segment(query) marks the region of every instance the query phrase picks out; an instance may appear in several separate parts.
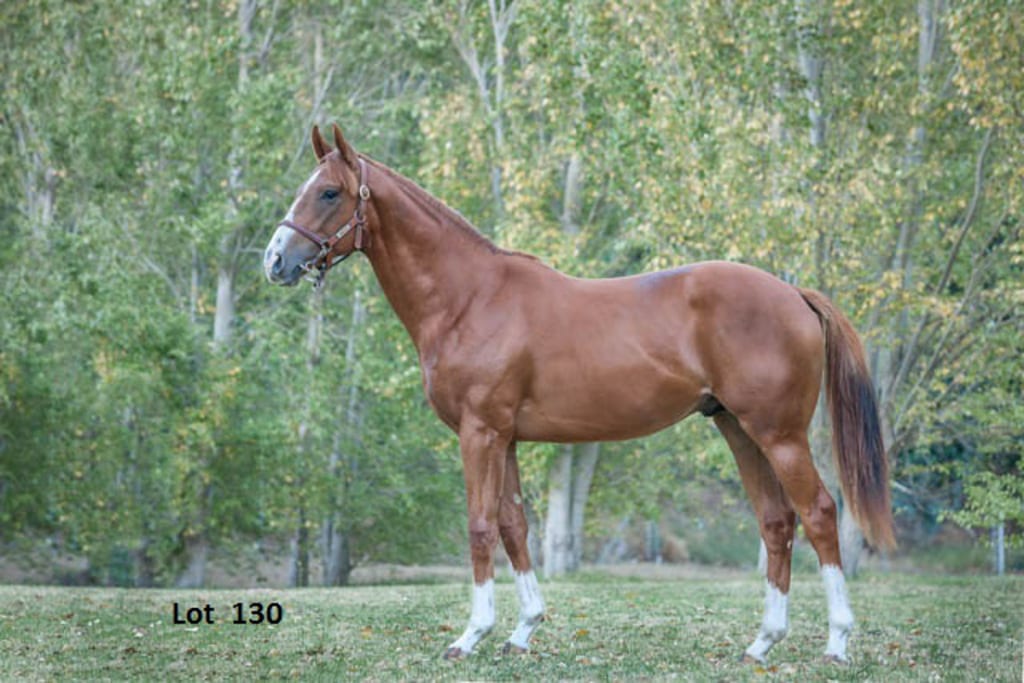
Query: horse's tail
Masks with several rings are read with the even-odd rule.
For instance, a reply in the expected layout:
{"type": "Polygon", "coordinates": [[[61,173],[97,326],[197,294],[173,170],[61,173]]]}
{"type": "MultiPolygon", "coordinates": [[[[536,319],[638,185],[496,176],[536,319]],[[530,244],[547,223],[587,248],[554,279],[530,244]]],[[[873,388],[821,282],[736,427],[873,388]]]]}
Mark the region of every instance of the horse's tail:
{"type": "Polygon", "coordinates": [[[888,464],[882,438],[877,403],[862,344],[850,321],[820,292],[800,288],[799,293],[820,318],[824,332],[826,348],[826,394],[832,420],[833,455],[837,463],[844,504],[849,506],[868,543],[879,548],[894,548],[895,544],[888,479],[888,464]]]}

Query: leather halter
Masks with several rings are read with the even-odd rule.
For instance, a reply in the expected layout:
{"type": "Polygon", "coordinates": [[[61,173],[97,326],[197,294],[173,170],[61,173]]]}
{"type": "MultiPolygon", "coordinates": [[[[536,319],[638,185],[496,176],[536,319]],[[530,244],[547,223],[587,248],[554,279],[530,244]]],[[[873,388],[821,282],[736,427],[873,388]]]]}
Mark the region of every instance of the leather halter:
{"type": "Polygon", "coordinates": [[[320,247],[318,254],[301,265],[316,288],[321,287],[327,271],[350,256],[356,251],[364,251],[369,242],[369,234],[366,230],[365,204],[371,194],[367,183],[368,169],[363,158],[358,158],[360,176],[356,204],[351,218],[330,235],[326,237],[286,219],[281,221],[278,225],[287,227],[320,247]],[[353,246],[347,253],[332,257],[333,250],[340,240],[353,230],[355,231],[353,246]]]}

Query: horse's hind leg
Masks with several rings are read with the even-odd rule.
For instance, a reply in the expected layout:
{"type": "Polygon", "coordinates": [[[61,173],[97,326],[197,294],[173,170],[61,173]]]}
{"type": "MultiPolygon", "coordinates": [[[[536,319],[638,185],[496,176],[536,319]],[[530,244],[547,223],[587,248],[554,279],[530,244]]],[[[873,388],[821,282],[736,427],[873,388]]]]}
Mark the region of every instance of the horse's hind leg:
{"type": "Polygon", "coordinates": [[[499,528],[501,539],[514,571],[514,578],[520,609],[517,625],[503,648],[505,652],[523,652],[529,649],[529,639],[543,619],[544,605],[536,577],[531,565],[527,541],[528,528],[523,503],[514,441],[509,447],[506,457],[504,483],[499,512],[499,528]]]}
{"type": "Polygon", "coordinates": [[[773,470],[800,518],[808,538],[817,553],[828,602],[829,618],[829,636],[825,656],[829,660],[843,663],[847,661],[847,642],[853,626],[853,616],[846,594],[839,549],[836,508],[835,502],[822,482],[814,466],[805,433],[795,437],[790,430],[783,439],[754,434],[773,470]]]}
{"type": "Polygon", "coordinates": [[[735,457],[744,487],[753,506],[759,522],[760,532],[767,551],[765,608],[759,635],[745,652],[745,656],[763,663],[768,651],[785,637],[788,630],[788,610],[787,599],[790,582],[792,546],[795,522],[794,511],[767,459],[758,446],[743,430],[734,416],[729,413],[719,413],[714,418],[716,425],[725,438],[735,457]]]}

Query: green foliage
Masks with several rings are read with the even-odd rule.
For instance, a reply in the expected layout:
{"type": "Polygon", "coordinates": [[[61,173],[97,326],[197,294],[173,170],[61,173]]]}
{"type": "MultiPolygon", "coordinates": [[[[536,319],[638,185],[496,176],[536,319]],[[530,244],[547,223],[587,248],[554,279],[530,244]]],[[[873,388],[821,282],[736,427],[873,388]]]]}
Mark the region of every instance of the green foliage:
{"type": "MultiPolygon", "coordinates": [[[[1003,523],[1018,526],[1024,525],[1024,479],[1018,474],[998,475],[991,472],[980,472],[967,478],[964,484],[965,505],[962,509],[952,513],[951,517],[958,523],[966,527],[982,527],[989,528],[1003,523]]],[[[1020,542],[1019,536],[1016,540],[1019,546],[1020,542]]]]}
{"type": "MultiPolygon", "coordinates": [[[[363,263],[334,272],[321,304],[302,291],[277,291],[263,285],[258,252],[312,164],[306,141],[310,123],[339,121],[355,146],[411,176],[504,245],[527,250],[577,276],[615,276],[707,258],[743,260],[832,295],[864,334],[884,409],[902,512],[932,525],[943,510],[960,524],[985,527],[1002,515],[1019,543],[1024,412],[1020,399],[1024,291],[1021,12],[997,0],[969,0],[939,13],[935,54],[922,59],[921,18],[912,7],[837,0],[808,12],[806,3],[517,2],[505,42],[499,45],[485,3],[260,2],[245,33],[237,2],[67,3],[25,0],[0,6],[0,246],[0,535],[46,534],[87,555],[107,580],[169,582],[184,562],[183,546],[196,533],[222,545],[317,530],[333,514],[351,534],[355,559],[427,560],[450,554],[464,527],[461,472],[454,438],[432,416],[420,389],[416,354],[363,263]],[[229,344],[212,341],[218,274],[233,274],[236,312],[229,344]],[[565,225],[566,175],[574,158],[582,177],[574,230],[565,225]],[[305,335],[313,318],[323,316],[319,353],[308,349],[305,335]],[[810,137],[809,110],[821,113],[827,125],[820,143],[810,137]],[[800,60],[809,55],[822,59],[820,83],[809,78],[800,60]],[[480,72],[473,73],[456,44],[475,50],[480,72]],[[353,323],[357,292],[366,314],[353,323]]],[[[736,485],[732,458],[714,431],[697,419],[642,441],[606,446],[595,475],[592,532],[628,510],[650,517],[687,506],[687,482],[710,476],[736,485]]],[[[534,510],[544,510],[544,477],[556,447],[522,444],[524,488],[534,510]]]]}

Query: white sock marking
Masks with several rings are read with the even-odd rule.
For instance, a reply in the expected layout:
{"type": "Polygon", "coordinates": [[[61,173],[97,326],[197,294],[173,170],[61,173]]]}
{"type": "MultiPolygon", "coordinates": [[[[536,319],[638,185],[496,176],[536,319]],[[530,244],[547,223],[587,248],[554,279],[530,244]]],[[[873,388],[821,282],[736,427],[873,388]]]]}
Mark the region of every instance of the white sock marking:
{"type": "Polygon", "coordinates": [[[517,626],[508,640],[513,646],[524,649],[529,649],[529,639],[540,623],[544,612],[544,604],[535,574],[532,569],[525,572],[514,572],[514,578],[520,609],[517,626]]]}
{"type": "Polygon", "coordinates": [[[491,631],[495,622],[494,583],[492,579],[488,579],[485,583],[473,586],[471,614],[466,630],[450,647],[460,649],[464,655],[471,653],[478,642],[491,631]]]}
{"type": "Polygon", "coordinates": [[[846,595],[844,574],[839,567],[832,565],[824,565],[820,568],[828,603],[829,621],[829,635],[825,655],[833,657],[843,662],[847,661],[847,642],[854,623],[854,618],[846,595]]]}
{"type": "Polygon", "coordinates": [[[788,596],[771,583],[766,581],[765,602],[765,608],[760,632],[757,638],[746,651],[746,655],[760,662],[764,662],[768,651],[785,637],[788,631],[788,596]]]}

